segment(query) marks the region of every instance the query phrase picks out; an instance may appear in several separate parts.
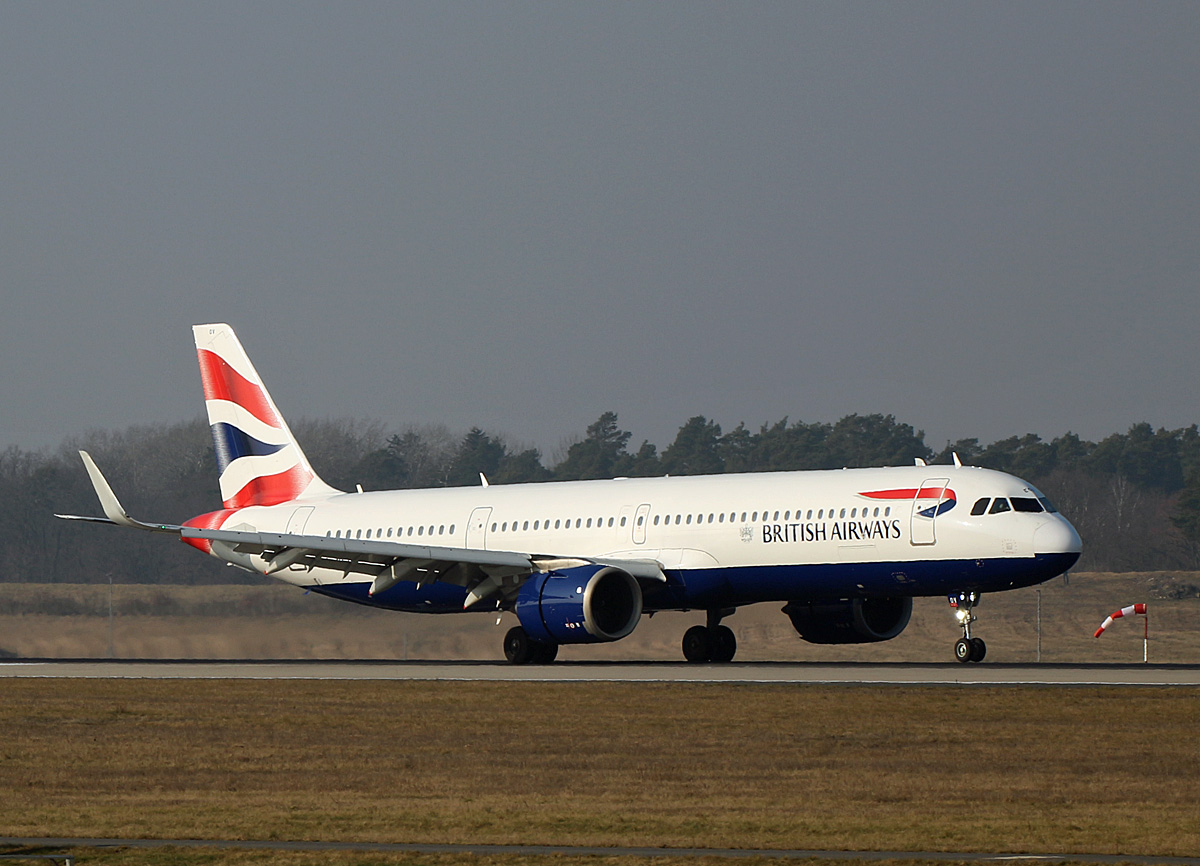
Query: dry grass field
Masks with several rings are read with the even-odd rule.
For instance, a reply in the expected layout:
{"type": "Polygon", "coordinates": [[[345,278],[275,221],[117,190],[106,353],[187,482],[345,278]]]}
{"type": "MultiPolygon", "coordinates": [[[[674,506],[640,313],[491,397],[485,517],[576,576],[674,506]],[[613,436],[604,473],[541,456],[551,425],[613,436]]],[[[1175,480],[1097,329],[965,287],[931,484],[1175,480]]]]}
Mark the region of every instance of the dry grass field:
{"type": "MultiPolygon", "coordinates": [[[[1199,693],[1186,689],[903,688],[758,686],[5,680],[0,705],[0,835],[238,838],[902,850],[1081,851],[1194,856],[1200,851],[1199,693]]],[[[498,658],[503,629],[492,616],[428,617],[373,611],[268,582],[261,586],[176,587],[114,586],[111,622],[107,586],[0,584],[0,656],[102,658],[113,653],[127,658],[498,658]]],[[[1150,660],[1200,663],[1200,574],[1076,574],[1041,586],[1043,661],[1141,661],[1141,620],[1119,622],[1098,641],[1091,634],[1107,613],[1138,600],[1151,603],[1150,660]]],[[[869,646],[819,647],[800,642],[775,604],[747,608],[727,620],[739,636],[739,659],[948,661],[957,630],[944,599],[918,599],[911,626],[895,641],[869,646]]],[[[109,849],[76,852],[81,862],[111,864],[289,863],[555,866],[562,857],[109,849]]],[[[1035,661],[1037,593],[1031,589],[985,597],[978,610],[991,662],[1035,661]]],[[[701,614],[659,614],[615,645],[563,648],[563,659],[678,659],[681,633],[701,614]]],[[[620,866],[675,866],[671,859],[620,859],[620,866]]]]}
{"type": "MultiPolygon", "coordinates": [[[[975,850],[1193,855],[1200,850],[1200,750],[1195,737],[1200,695],[1187,688],[959,688],[261,681],[119,681],[35,679],[5,681],[0,716],[0,835],[570,844],[881,850],[975,850]]],[[[392,858],[351,862],[419,862],[392,858]]]]}
{"type": "MultiPolygon", "coordinates": [[[[494,615],[425,616],[381,611],[327,599],[264,578],[263,584],[200,587],[120,585],[113,587],[112,650],[117,658],[296,658],[499,659],[501,637],[516,619],[506,614],[498,627],[494,615]]],[[[1150,603],[1150,661],[1200,663],[1200,573],[1077,574],[1042,585],[1042,660],[1049,662],[1137,662],[1142,660],[1141,619],[1119,622],[1098,640],[1091,635],[1110,612],[1135,601],[1150,603]]],[[[107,586],[0,583],[0,655],[53,658],[107,657],[110,646],[107,586]]],[[[895,640],[879,644],[827,647],[801,642],[777,603],[745,607],[725,621],[738,634],[738,660],[850,661],[949,661],[958,630],[945,598],[916,599],[911,625],[895,640]]],[[[978,633],[988,641],[989,662],[1031,662],[1036,660],[1038,591],[1032,588],[985,596],[978,608],[978,633]]],[[[680,640],[686,628],[703,620],[702,612],[665,613],[644,620],[629,638],[612,644],[564,647],[559,657],[566,660],[681,659],[680,640]]]]}

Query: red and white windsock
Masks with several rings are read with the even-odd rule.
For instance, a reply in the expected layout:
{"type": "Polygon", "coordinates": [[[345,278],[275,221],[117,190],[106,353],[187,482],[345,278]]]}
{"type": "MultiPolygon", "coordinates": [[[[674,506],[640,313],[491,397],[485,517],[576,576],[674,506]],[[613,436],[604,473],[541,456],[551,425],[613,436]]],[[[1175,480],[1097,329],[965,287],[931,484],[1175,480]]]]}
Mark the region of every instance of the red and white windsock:
{"type": "Polygon", "coordinates": [[[1097,630],[1093,636],[1097,638],[1117,619],[1127,616],[1147,614],[1147,605],[1144,603],[1139,603],[1122,608],[1107,617],[1097,630]]]}

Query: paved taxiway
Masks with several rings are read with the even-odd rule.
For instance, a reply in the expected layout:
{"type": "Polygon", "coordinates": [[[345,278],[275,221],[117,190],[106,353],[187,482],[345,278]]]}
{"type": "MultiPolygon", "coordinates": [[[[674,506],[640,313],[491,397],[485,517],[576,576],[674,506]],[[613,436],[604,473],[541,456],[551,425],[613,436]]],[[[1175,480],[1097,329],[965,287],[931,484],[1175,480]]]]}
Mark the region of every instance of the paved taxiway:
{"type": "Polygon", "coordinates": [[[501,662],[288,661],[135,660],[0,660],[0,677],[123,678],[174,679],[332,679],[563,682],[657,682],[954,685],[1200,685],[1200,665],[1092,665],[1016,664],[806,663],[737,662],[718,666],[668,662],[646,663],[622,662],[603,663],[563,662],[542,666],[514,666],[501,662]]]}

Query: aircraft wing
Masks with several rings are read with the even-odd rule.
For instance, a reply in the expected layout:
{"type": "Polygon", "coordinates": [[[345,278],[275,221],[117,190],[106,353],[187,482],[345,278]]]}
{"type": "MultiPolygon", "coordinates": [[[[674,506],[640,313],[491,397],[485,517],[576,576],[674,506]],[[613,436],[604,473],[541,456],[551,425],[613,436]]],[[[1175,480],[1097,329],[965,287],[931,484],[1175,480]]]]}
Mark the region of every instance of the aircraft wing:
{"type": "Polygon", "coordinates": [[[146,523],[131,518],[86,450],[79,451],[106,516],[55,515],[64,519],[107,523],[129,528],[178,534],[184,539],[207,540],[216,556],[249,571],[271,575],[293,567],[319,567],[371,576],[370,595],[382,592],[400,582],[411,580],[420,583],[443,581],[467,588],[466,608],[484,599],[498,596],[505,601],[514,600],[522,583],[533,573],[589,565],[612,566],[624,570],[637,580],[667,582],[659,563],[653,560],[564,556],[417,545],[400,542],[261,532],[248,528],[217,529],[146,523]],[[261,558],[269,563],[264,571],[261,558]],[[257,564],[251,556],[261,557],[257,564]]]}
{"type": "Polygon", "coordinates": [[[265,574],[273,574],[293,566],[328,568],[372,577],[371,595],[382,592],[399,582],[409,580],[419,583],[442,581],[469,589],[466,608],[485,598],[499,596],[510,601],[526,578],[536,572],[593,564],[619,567],[638,580],[667,581],[657,561],[584,557],[569,557],[419,545],[381,540],[369,540],[230,529],[208,529],[183,526],[180,531],[182,538],[207,540],[220,557],[253,571],[260,571],[248,558],[254,554],[270,562],[265,574]]]}

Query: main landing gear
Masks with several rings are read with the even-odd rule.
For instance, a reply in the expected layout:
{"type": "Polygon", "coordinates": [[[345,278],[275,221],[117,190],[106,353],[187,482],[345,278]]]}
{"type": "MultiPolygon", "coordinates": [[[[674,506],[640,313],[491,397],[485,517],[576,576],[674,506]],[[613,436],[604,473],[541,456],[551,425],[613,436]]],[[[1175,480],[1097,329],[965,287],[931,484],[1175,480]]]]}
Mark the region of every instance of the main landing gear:
{"type": "Polygon", "coordinates": [[[515,626],[506,633],[503,644],[506,659],[513,664],[551,664],[556,657],[559,647],[558,643],[547,643],[533,640],[521,626],[515,626]]]}
{"type": "Polygon", "coordinates": [[[949,596],[950,605],[956,609],[955,615],[963,631],[963,637],[956,642],[954,648],[955,657],[960,663],[981,662],[986,654],[986,645],[982,638],[971,636],[971,624],[978,619],[973,613],[973,607],[980,601],[980,594],[974,591],[956,593],[949,596]]]}
{"type": "Polygon", "coordinates": [[[693,663],[714,662],[724,663],[731,661],[736,653],[737,646],[735,634],[730,628],[719,624],[721,617],[734,613],[732,609],[712,609],[707,612],[707,625],[693,626],[686,631],[681,644],[686,661],[693,663]]]}

